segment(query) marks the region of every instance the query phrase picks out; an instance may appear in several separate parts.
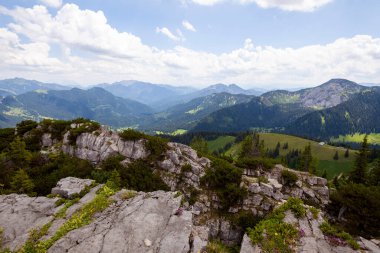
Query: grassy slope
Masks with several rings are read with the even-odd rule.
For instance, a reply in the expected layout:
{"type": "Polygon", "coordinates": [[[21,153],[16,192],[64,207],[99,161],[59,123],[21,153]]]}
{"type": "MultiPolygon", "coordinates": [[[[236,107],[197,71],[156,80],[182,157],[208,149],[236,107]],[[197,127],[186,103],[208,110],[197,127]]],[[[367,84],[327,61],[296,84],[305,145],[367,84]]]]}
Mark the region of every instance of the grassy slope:
{"type": "MultiPolygon", "coordinates": [[[[318,159],[318,166],[317,168],[320,174],[326,169],[329,179],[336,175],[342,172],[349,172],[353,166],[354,158],[354,151],[350,151],[350,155],[349,158],[344,158],[345,149],[343,148],[326,145],[321,146],[318,142],[313,141],[293,136],[273,133],[260,133],[260,139],[264,141],[266,148],[274,149],[279,141],[281,144],[280,155],[284,155],[292,149],[298,149],[303,150],[305,146],[310,143],[313,156],[318,159]],[[339,158],[340,159],[336,161],[332,159],[336,151],[338,151],[339,158]],[[287,142],[289,146],[288,150],[283,150],[282,145],[287,142]]],[[[231,155],[236,158],[240,148],[239,144],[232,146],[226,153],[226,155],[231,155]]]]}
{"type": "MultiPolygon", "coordinates": [[[[338,138],[332,138],[331,141],[334,142],[353,142],[360,143],[363,141],[365,134],[362,134],[356,133],[352,135],[339,136],[338,138]]],[[[380,145],[380,133],[372,133],[368,135],[368,142],[371,144],[376,144],[380,145]]]]}
{"type": "Polygon", "coordinates": [[[211,153],[218,150],[218,149],[222,148],[229,143],[236,141],[234,136],[221,136],[216,139],[211,141],[206,142],[208,143],[208,149],[210,153],[211,153]]]}

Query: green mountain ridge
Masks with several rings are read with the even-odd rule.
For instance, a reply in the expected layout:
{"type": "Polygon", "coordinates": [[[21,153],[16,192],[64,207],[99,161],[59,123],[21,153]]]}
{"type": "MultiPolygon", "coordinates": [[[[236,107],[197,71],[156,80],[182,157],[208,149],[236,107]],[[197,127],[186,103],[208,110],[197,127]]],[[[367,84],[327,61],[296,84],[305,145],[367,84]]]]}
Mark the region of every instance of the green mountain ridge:
{"type": "Polygon", "coordinates": [[[16,96],[8,96],[1,101],[1,116],[6,119],[1,122],[2,127],[11,126],[25,118],[29,119],[40,120],[44,118],[69,119],[83,117],[98,121],[104,124],[108,124],[114,127],[121,127],[130,126],[138,124],[139,120],[148,114],[152,113],[152,109],[145,105],[135,101],[116,97],[110,93],[101,88],[92,88],[88,90],[83,90],[76,88],[63,91],[30,92],[16,96]]]}

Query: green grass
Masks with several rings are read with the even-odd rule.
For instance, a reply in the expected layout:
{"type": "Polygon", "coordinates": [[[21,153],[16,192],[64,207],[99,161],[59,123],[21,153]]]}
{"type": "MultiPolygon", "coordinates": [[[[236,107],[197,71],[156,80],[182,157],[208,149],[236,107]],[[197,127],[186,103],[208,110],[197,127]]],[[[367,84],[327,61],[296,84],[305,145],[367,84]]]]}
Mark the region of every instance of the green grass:
{"type": "MultiPolygon", "coordinates": [[[[346,135],[344,136],[340,135],[339,137],[330,139],[331,142],[349,142],[360,143],[363,141],[365,134],[356,133],[352,135],[346,135]]],[[[370,133],[372,134],[368,134],[368,143],[373,144],[379,144],[380,146],[380,133],[370,133]]]]}
{"type": "MultiPolygon", "coordinates": [[[[260,140],[264,140],[265,148],[274,149],[279,141],[281,145],[280,153],[281,157],[287,154],[290,150],[295,149],[303,150],[310,142],[312,154],[318,161],[318,165],[317,168],[318,174],[322,174],[325,169],[327,171],[328,179],[330,179],[342,172],[346,173],[350,171],[354,163],[355,154],[355,150],[350,150],[350,154],[348,158],[344,158],[345,149],[341,147],[336,147],[325,144],[326,145],[321,145],[317,142],[293,136],[283,134],[271,133],[260,133],[260,140]],[[333,158],[336,151],[338,151],[339,160],[334,160],[333,158]],[[282,149],[283,144],[287,142],[289,146],[287,150],[282,149]]],[[[240,144],[234,144],[226,153],[227,156],[231,155],[232,157],[237,158],[240,148],[240,144]]]]}
{"type": "Polygon", "coordinates": [[[326,160],[320,160],[318,162],[317,171],[317,175],[321,175],[325,169],[327,173],[327,179],[332,179],[335,175],[339,175],[340,173],[344,173],[346,174],[351,171],[352,168],[354,164],[354,160],[344,162],[334,161],[335,160],[330,161],[326,160]]]}
{"type": "Polygon", "coordinates": [[[208,146],[208,151],[211,153],[225,147],[228,143],[230,143],[234,142],[236,137],[232,136],[221,136],[216,139],[211,141],[209,141],[207,142],[208,146]]]}

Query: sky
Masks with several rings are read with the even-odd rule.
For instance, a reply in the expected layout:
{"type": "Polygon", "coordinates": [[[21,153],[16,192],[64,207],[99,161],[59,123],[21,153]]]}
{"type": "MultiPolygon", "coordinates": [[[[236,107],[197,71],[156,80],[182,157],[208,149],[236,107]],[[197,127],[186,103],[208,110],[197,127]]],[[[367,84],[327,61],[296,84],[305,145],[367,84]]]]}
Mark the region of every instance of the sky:
{"type": "Polygon", "coordinates": [[[137,0],[1,0],[0,5],[0,79],[19,77],[47,82],[84,86],[100,83],[110,83],[122,80],[135,80],[172,85],[202,87],[217,83],[234,83],[246,88],[285,89],[316,86],[332,78],[344,78],[361,83],[380,83],[380,0],[137,0]]]}

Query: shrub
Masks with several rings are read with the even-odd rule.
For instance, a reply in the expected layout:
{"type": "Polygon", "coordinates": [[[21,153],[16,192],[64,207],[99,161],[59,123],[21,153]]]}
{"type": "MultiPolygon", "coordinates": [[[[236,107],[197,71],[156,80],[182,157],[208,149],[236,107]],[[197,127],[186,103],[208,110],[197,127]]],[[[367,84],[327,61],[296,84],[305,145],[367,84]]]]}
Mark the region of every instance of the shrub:
{"type": "Polygon", "coordinates": [[[151,161],[160,160],[164,157],[163,154],[168,149],[167,142],[168,144],[168,140],[159,137],[153,136],[147,136],[147,142],[145,145],[146,147],[150,152],[151,153],[149,158],[151,161]]]}
{"type": "Polygon", "coordinates": [[[134,141],[147,138],[145,134],[140,132],[133,129],[127,129],[119,133],[119,136],[125,141],[134,141]]]}
{"type": "Polygon", "coordinates": [[[32,120],[24,120],[17,124],[16,127],[17,135],[19,135],[21,137],[26,133],[34,129],[38,126],[38,123],[32,120]]]}
{"type": "Polygon", "coordinates": [[[360,248],[359,244],[353,239],[351,235],[343,231],[339,231],[339,230],[332,226],[327,222],[325,220],[320,226],[320,228],[323,233],[324,234],[330,237],[335,237],[339,238],[343,240],[348,244],[354,249],[356,250],[360,248]]]}
{"type": "Polygon", "coordinates": [[[201,179],[201,184],[214,191],[215,191],[222,205],[222,209],[226,210],[230,207],[238,203],[247,193],[245,188],[240,188],[242,170],[234,166],[226,161],[222,159],[214,158],[212,162],[211,168],[206,169],[205,175],[201,179]]]}
{"type": "Polygon", "coordinates": [[[99,129],[100,128],[100,124],[96,122],[88,121],[90,122],[82,123],[79,127],[70,129],[70,133],[68,138],[71,145],[75,145],[77,137],[83,133],[91,133],[99,129]]]}
{"type": "Polygon", "coordinates": [[[309,208],[309,209],[312,214],[314,219],[317,219],[320,212],[321,211],[316,208],[312,206],[312,207],[309,208]]]}
{"type": "Polygon", "coordinates": [[[32,194],[32,192],[35,186],[33,182],[30,178],[28,174],[23,169],[19,169],[21,170],[18,170],[14,176],[13,176],[11,184],[12,190],[18,193],[21,193],[32,194]]]}
{"type": "Polygon", "coordinates": [[[215,240],[208,242],[207,246],[206,247],[206,252],[209,253],[238,253],[239,251],[240,250],[236,247],[231,247],[224,244],[219,241],[215,240]]]}
{"type": "Polygon", "coordinates": [[[256,170],[261,169],[268,171],[272,169],[275,164],[279,162],[278,161],[274,159],[271,158],[259,157],[254,158],[250,157],[240,158],[236,163],[236,167],[237,166],[241,168],[244,168],[252,170],[256,170]]]}
{"type": "Polygon", "coordinates": [[[339,187],[337,192],[331,195],[331,203],[329,206],[329,210],[335,210],[337,216],[341,207],[344,206],[347,208],[343,215],[346,221],[341,223],[346,230],[352,234],[358,234],[364,236],[373,236],[375,237],[380,235],[380,186],[366,186],[362,184],[356,184],[350,183],[339,187]]]}
{"type": "Polygon", "coordinates": [[[169,190],[169,188],[162,180],[158,175],[154,174],[152,170],[150,165],[145,161],[141,160],[137,160],[121,170],[119,170],[122,186],[126,188],[131,189],[138,191],[144,191],[149,192],[159,190],[169,190]]]}
{"type": "Polygon", "coordinates": [[[298,178],[297,174],[288,170],[282,170],[281,172],[281,176],[284,182],[284,184],[288,185],[292,185],[297,182],[298,178]]]}
{"type": "Polygon", "coordinates": [[[261,221],[253,228],[248,228],[248,234],[253,244],[260,244],[264,252],[278,252],[291,253],[296,241],[299,237],[299,231],[290,224],[284,222],[285,212],[290,209],[298,217],[303,217],[306,212],[302,200],[293,198],[289,198],[287,202],[276,209],[265,219],[261,221]]]}

